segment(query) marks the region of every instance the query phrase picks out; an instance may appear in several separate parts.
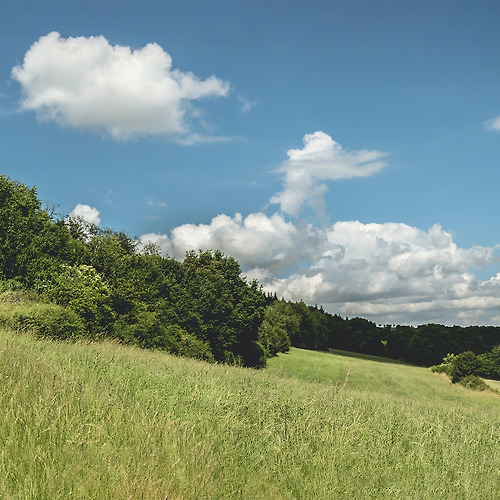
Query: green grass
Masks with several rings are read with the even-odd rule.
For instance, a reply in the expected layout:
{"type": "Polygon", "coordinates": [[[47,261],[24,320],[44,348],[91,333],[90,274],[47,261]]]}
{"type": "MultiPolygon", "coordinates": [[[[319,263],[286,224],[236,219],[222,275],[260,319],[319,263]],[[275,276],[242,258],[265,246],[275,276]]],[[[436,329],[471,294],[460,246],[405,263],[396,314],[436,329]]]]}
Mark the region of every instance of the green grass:
{"type": "Polygon", "coordinates": [[[363,499],[367,498],[430,499],[497,499],[500,482],[500,397],[493,393],[479,393],[452,385],[444,377],[421,368],[296,349],[269,361],[269,367],[261,371],[210,364],[104,342],[95,344],[50,342],[0,329],[0,498],[5,499],[231,499],[363,499]]]}
{"type": "Polygon", "coordinates": [[[495,390],[500,393],[500,381],[487,379],[485,381],[487,384],[488,385],[495,390]]]}

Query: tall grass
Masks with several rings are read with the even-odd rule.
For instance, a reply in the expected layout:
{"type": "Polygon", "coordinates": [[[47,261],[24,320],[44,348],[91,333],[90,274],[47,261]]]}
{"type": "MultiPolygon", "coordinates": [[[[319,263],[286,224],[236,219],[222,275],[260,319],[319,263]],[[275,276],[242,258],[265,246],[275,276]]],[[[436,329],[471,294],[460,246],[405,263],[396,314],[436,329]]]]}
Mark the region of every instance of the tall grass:
{"type": "Polygon", "coordinates": [[[493,393],[485,394],[450,385],[444,378],[423,369],[295,349],[270,361],[268,369],[262,371],[208,364],[106,342],[93,344],[53,342],[0,329],[0,498],[5,499],[192,499],[209,498],[288,499],[441,498],[486,499],[498,497],[500,452],[500,399],[493,393]]]}

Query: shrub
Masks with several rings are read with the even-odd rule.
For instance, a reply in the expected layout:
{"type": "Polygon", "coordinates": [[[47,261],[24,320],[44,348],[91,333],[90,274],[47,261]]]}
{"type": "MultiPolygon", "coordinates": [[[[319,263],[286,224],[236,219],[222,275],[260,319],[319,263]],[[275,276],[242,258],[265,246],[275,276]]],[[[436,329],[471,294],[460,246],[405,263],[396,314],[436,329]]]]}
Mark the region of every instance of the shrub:
{"type": "Polygon", "coordinates": [[[81,265],[75,267],[63,266],[62,270],[55,278],[47,293],[47,297],[58,304],[69,308],[75,312],[85,323],[90,333],[100,333],[107,330],[114,317],[114,313],[110,305],[110,294],[108,286],[102,276],[91,266],[81,265]]]}
{"type": "Polygon", "coordinates": [[[148,311],[141,311],[132,318],[127,319],[121,318],[114,324],[115,332],[115,336],[124,342],[130,344],[135,344],[145,348],[150,348],[162,350],[181,356],[214,362],[214,357],[209,344],[203,341],[176,324],[166,325],[159,319],[156,313],[148,311]]]}
{"type": "Polygon", "coordinates": [[[444,373],[448,374],[449,372],[450,365],[445,363],[440,363],[442,364],[432,366],[430,370],[434,373],[444,373]]]}
{"type": "Polygon", "coordinates": [[[490,390],[488,386],[480,377],[473,375],[469,375],[461,379],[460,379],[458,383],[463,386],[472,389],[481,391],[490,390]]]}
{"type": "Polygon", "coordinates": [[[201,340],[192,334],[185,331],[176,325],[169,328],[179,328],[181,334],[175,338],[177,338],[176,354],[182,356],[211,362],[215,362],[213,354],[208,343],[201,340]]]}
{"type": "Polygon", "coordinates": [[[241,364],[244,366],[256,368],[264,368],[266,365],[266,352],[262,345],[258,342],[250,342],[245,344],[241,350],[241,364]]]}
{"type": "Polygon", "coordinates": [[[500,380],[500,346],[497,346],[489,352],[482,354],[477,357],[480,362],[480,366],[479,375],[483,377],[496,380],[500,380]]]}
{"type": "Polygon", "coordinates": [[[450,365],[449,373],[452,383],[456,383],[465,377],[472,375],[477,375],[480,365],[479,361],[476,355],[471,351],[466,351],[454,357],[450,365]]]}
{"type": "Polygon", "coordinates": [[[86,335],[86,330],[82,320],[74,311],[55,304],[50,304],[36,303],[34,304],[24,304],[12,311],[11,318],[11,327],[17,330],[32,331],[36,336],[60,339],[68,339],[82,337],[86,335]]]}

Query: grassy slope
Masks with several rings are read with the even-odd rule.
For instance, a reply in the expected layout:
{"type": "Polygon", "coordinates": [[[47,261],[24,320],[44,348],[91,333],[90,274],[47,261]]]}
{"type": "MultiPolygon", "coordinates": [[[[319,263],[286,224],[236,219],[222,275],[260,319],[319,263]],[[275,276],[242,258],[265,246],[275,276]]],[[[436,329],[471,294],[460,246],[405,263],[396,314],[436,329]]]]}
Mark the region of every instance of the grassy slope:
{"type": "Polygon", "coordinates": [[[488,380],[485,380],[486,383],[495,390],[499,392],[500,392],[500,381],[487,379],[488,380]]]}
{"type": "Polygon", "coordinates": [[[41,499],[94,498],[98,499],[229,498],[267,499],[278,498],[361,498],[443,498],[484,499],[498,496],[500,452],[500,398],[493,394],[478,393],[450,385],[446,379],[425,369],[295,349],[270,361],[268,369],[260,371],[212,365],[107,343],[86,345],[33,340],[30,336],[0,330],[0,499],[41,499]]]}

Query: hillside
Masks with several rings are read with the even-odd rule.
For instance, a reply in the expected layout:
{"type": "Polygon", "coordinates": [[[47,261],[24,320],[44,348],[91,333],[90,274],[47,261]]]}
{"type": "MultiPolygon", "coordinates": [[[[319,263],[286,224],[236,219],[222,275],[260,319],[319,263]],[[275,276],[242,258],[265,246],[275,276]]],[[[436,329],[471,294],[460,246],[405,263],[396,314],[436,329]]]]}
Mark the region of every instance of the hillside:
{"type": "MultiPolygon", "coordinates": [[[[102,337],[113,338],[125,344],[160,350],[196,359],[256,368],[264,367],[268,359],[293,347],[317,350],[339,349],[402,360],[422,366],[439,365],[448,354],[458,355],[471,351],[465,358],[469,367],[453,379],[456,383],[470,374],[500,381],[500,327],[490,326],[449,327],[437,324],[420,325],[416,327],[387,325],[383,327],[360,317],[346,318],[327,312],[321,307],[278,299],[277,294],[265,293],[257,280],[247,281],[239,261],[219,251],[188,251],[181,261],[162,253],[160,247],[142,242],[123,233],[97,226],[77,217],[64,216],[55,220],[54,213],[43,208],[35,187],[29,188],[0,174],[0,325],[16,329],[35,328],[41,336],[60,339],[77,338],[93,339],[102,337]]],[[[460,358],[456,363],[465,366],[460,358]]]]}
{"type": "Polygon", "coordinates": [[[113,498],[180,499],[219,498],[327,498],[461,498],[476,499],[495,498],[499,484],[500,398],[493,393],[480,393],[450,384],[448,379],[427,369],[325,353],[295,349],[270,360],[268,369],[256,370],[211,364],[113,343],[69,343],[44,340],[0,330],[0,497],[6,499],[113,498]]]}

